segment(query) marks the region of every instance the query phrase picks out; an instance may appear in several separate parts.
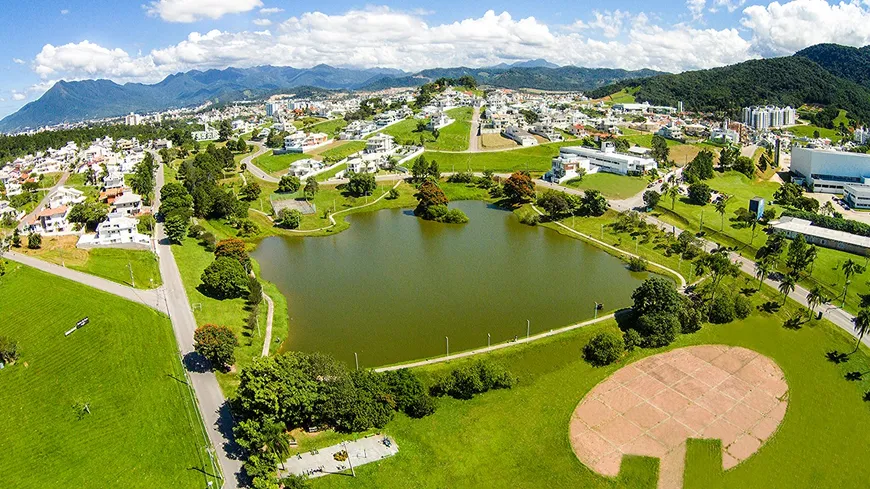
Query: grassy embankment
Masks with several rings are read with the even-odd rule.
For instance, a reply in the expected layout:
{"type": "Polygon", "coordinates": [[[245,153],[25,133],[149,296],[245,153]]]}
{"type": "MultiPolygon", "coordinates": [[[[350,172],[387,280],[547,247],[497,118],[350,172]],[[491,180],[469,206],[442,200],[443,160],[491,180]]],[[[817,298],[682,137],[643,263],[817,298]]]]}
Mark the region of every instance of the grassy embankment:
{"type": "Polygon", "coordinates": [[[11,262],[8,273],[0,280],[0,334],[19,341],[20,361],[0,371],[0,435],[5,447],[0,453],[0,486],[22,488],[67,487],[92,488],[115,487],[205,487],[207,478],[200,469],[212,472],[205,446],[201,424],[185,380],[170,321],[150,308],[11,262]],[[91,323],[65,338],[64,333],[87,315],[91,323]],[[81,404],[87,404],[90,413],[81,414],[81,404]]]}

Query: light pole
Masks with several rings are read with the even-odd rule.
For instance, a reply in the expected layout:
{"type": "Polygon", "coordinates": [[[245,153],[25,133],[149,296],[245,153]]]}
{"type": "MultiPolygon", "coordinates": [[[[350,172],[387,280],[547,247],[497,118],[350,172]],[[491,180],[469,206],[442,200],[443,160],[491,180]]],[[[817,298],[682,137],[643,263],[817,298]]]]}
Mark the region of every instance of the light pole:
{"type": "Polygon", "coordinates": [[[358,354],[355,351],[354,353],[356,369],[357,370],[359,370],[358,354]]]}
{"type": "Polygon", "coordinates": [[[594,309],[594,319],[597,319],[597,314],[599,306],[599,302],[598,304],[597,301],[593,304],[595,304],[594,309]]]}
{"type": "Polygon", "coordinates": [[[487,336],[488,340],[487,342],[487,346],[490,347],[491,345],[491,336],[488,332],[487,336]]]}
{"type": "Polygon", "coordinates": [[[128,268],[130,272],[131,282],[131,286],[135,288],[135,283],[132,268],[132,266],[130,262],[128,262],[128,268]]]}
{"type": "Polygon", "coordinates": [[[530,320],[527,319],[527,339],[529,338],[530,334],[530,320]]]}
{"type": "Polygon", "coordinates": [[[449,337],[445,337],[446,343],[446,355],[449,356],[449,337]]]}

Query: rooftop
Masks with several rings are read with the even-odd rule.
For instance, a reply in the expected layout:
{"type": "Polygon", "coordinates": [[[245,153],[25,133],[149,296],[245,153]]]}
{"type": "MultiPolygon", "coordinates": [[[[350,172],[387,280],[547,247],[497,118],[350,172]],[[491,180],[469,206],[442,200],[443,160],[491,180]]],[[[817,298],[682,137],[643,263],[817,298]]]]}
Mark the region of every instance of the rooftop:
{"type": "Polygon", "coordinates": [[[776,230],[787,231],[828,240],[845,243],[864,248],[870,249],[870,237],[861,236],[845,232],[812,225],[811,221],[787,216],[770,224],[776,230]]]}

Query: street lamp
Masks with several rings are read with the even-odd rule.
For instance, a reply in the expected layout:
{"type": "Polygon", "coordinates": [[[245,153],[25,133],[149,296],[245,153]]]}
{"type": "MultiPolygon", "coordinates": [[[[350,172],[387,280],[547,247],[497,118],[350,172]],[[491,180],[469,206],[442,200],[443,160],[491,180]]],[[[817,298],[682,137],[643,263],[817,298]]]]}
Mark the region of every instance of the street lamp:
{"type": "Polygon", "coordinates": [[[599,308],[599,304],[597,301],[593,303],[595,304],[594,308],[594,319],[597,319],[597,313],[599,308]]]}

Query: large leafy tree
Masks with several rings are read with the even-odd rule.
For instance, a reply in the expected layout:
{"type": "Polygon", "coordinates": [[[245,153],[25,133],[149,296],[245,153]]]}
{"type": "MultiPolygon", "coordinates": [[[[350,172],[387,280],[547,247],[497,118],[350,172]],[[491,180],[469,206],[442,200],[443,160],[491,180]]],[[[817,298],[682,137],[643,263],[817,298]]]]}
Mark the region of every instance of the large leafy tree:
{"type": "Polygon", "coordinates": [[[370,173],[357,173],[351,175],[349,181],[346,185],[347,191],[352,195],[357,197],[372,194],[377,187],[375,176],[370,173]]]}
{"type": "Polygon", "coordinates": [[[217,242],[214,252],[215,258],[228,257],[237,260],[246,270],[250,268],[251,261],[247,251],[246,245],[243,240],[236,238],[228,238],[217,242]]]}
{"type": "Polygon", "coordinates": [[[509,178],[504,181],[503,188],[504,195],[513,203],[518,204],[532,199],[535,195],[535,185],[528,172],[514,172],[509,178]]]}
{"type": "Polygon", "coordinates": [[[433,180],[425,180],[419,187],[418,192],[414,195],[418,200],[418,205],[415,210],[415,214],[427,218],[430,216],[430,209],[436,206],[447,206],[448,200],[442,189],[433,180]]]}
{"type": "Polygon", "coordinates": [[[243,297],[246,293],[249,282],[247,273],[240,262],[233,258],[223,256],[215,259],[202,273],[201,278],[203,291],[210,296],[219,299],[227,299],[243,297]]]}
{"type": "Polygon", "coordinates": [[[659,277],[652,277],[644,281],[632,294],[633,304],[633,309],[636,315],[641,316],[647,314],[655,314],[660,313],[664,314],[675,315],[681,307],[682,303],[678,292],[673,283],[665,278],[659,277]]]}
{"type": "Polygon", "coordinates": [[[664,164],[668,162],[669,156],[669,149],[666,138],[657,134],[652,137],[652,147],[651,156],[660,164],[664,164]]]}
{"type": "Polygon", "coordinates": [[[301,185],[301,182],[299,178],[293,175],[285,175],[281,177],[278,186],[278,192],[287,193],[294,193],[298,191],[301,185]]]}
{"type": "Polygon", "coordinates": [[[235,363],[235,347],[238,346],[238,340],[234,332],[229,327],[210,324],[206,324],[196,329],[194,336],[194,349],[211,363],[215,368],[223,370],[235,363]]]}

